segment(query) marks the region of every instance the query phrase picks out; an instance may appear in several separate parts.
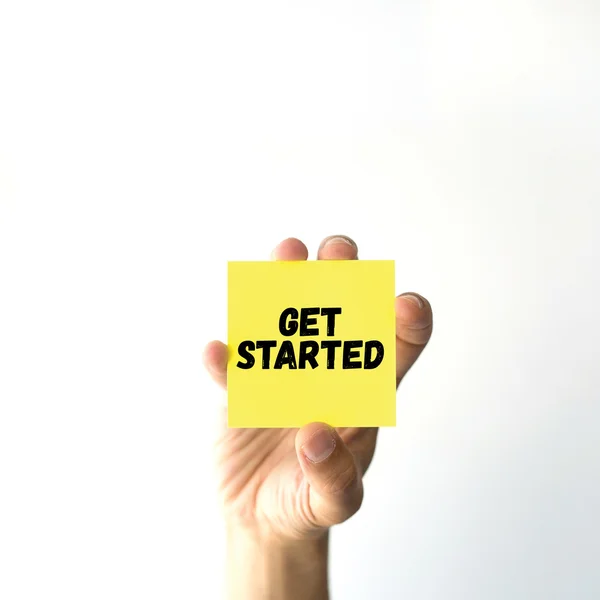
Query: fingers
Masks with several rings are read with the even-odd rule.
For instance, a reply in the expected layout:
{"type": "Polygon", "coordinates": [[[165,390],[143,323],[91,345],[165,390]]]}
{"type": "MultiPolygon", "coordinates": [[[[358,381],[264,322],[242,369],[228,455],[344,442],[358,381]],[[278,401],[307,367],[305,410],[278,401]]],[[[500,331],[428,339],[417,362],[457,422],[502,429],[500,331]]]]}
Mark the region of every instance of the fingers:
{"type": "Polygon", "coordinates": [[[337,432],[326,424],[317,422],[301,427],[296,436],[296,451],[301,468],[310,486],[310,501],[311,516],[317,526],[328,527],[346,520],[360,508],[363,497],[362,477],[354,457],[337,432]]]}
{"type": "MultiPolygon", "coordinates": [[[[397,385],[415,362],[430,338],[432,329],[432,312],[428,301],[417,294],[407,293],[396,298],[396,381],[397,385]]],[[[350,237],[339,235],[324,238],[319,248],[317,258],[323,260],[353,260],[358,258],[358,251],[356,243],[350,237]]]]}
{"type": "Polygon", "coordinates": [[[412,293],[406,293],[397,297],[395,301],[396,319],[396,381],[398,385],[404,376],[415,362],[429,340],[432,332],[433,320],[431,307],[428,301],[420,295],[412,293]]]}
{"type": "MultiPolygon", "coordinates": [[[[219,341],[211,341],[205,348],[203,352],[203,362],[206,369],[212,378],[221,388],[226,389],[227,385],[227,346],[219,341]]],[[[272,260],[306,260],[308,256],[308,251],[305,245],[299,240],[295,238],[288,238],[277,245],[271,254],[272,260]]]]}
{"type": "Polygon", "coordinates": [[[271,255],[272,260],[288,261],[307,260],[308,256],[308,250],[304,243],[295,238],[287,238],[276,246],[271,255]]]}
{"type": "Polygon", "coordinates": [[[203,352],[202,358],[205,368],[211,377],[221,388],[226,389],[227,371],[227,346],[223,343],[219,341],[212,341],[207,344],[203,352]]]}
{"type": "MultiPolygon", "coordinates": [[[[212,379],[223,389],[227,389],[227,346],[221,342],[215,340],[207,344],[202,355],[202,361],[212,379]]],[[[272,260],[306,260],[308,257],[308,250],[303,243],[295,238],[288,238],[277,245],[271,254],[272,260]]]]}
{"type": "Polygon", "coordinates": [[[318,250],[317,258],[323,260],[353,260],[358,258],[358,251],[356,243],[347,236],[337,235],[325,238],[321,243],[318,250]]]}
{"type": "MultiPolygon", "coordinates": [[[[420,354],[430,338],[432,330],[432,313],[430,303],[419,294],[407,293],[397,297],[395,302],[396,316],[396,381],[398,385],[420,354]]],[[[318,249],[318,260],[353,260],[358,258],[357,244],[346,236],[337,235],[325,238],[318,249]]],[[[226,383],[227,347],[220,342],[214,341],[206,346],[203,356],[204,364],[212,378],[225,390],[226,383]]],[[[309,251],[302,242],[295,238],[288,238],[275,247],[271,255],[274,260],[307,260],[309,251]]]]}

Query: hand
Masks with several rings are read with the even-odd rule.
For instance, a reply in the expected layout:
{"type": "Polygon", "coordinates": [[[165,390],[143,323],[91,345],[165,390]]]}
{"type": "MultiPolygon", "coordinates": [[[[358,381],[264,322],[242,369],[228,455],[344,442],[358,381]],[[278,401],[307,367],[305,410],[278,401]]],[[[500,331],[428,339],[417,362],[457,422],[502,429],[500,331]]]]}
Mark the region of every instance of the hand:
{"type": "MultiPolygon", "coordinates": [[[[249,532],[257,539],[278,541],[303,540],[318,537],[331,526],[347,519],[359,509],[363,496],[363,477],[373,457],[378,428],[332,428],[323,423],[311,423],[299,429],[227,429],[223,418],[223,429],[216,446],[219,486],[227,523],[232,528],[249,532]]],[[[428,301],[414,293],[396,297],[396,380],[398,385],[428,342],[432,329],[432,313],[428,301]]],[[[216,341],[208,344],[203,355],[205,366],[212,377],[221,387],[226,388],[227,346],[216,341]]],[[[335,236],[324,239],[319,248],[318,260],[338,259],[357,260],[357,246],[350,238],[335,236]]],[[[279,244],[271,254],[274,260],[307,260],[308,250],[300,240],[290,238],[279,244]]]]}

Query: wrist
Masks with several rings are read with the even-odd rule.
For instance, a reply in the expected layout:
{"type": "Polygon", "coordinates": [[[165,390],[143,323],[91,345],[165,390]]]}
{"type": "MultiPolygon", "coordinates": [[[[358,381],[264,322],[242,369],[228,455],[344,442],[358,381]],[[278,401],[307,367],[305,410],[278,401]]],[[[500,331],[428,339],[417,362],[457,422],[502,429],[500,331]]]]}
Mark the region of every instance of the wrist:
{"type": "Polygon", "coordinates": [[[249,600],[292,600],[310,598],[314,600],[328,600],[327,574],[328,558],[328,530],[323,530],[311,538],[293,539],[262,535],[258,532],[240,527],[227,526],[227,574],[228,598],[243,598],[249,600]]]}

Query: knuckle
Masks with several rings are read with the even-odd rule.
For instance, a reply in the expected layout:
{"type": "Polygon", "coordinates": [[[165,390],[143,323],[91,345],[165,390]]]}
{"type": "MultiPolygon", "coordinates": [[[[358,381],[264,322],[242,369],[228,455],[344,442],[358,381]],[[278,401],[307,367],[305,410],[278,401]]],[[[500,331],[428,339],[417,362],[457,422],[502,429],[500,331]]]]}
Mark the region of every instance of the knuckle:
{"type": "Polygon", "coordinates": [[[399,336],[404,341],[412,345],[419,347],[425,346],[431,337],[433,326],[432,321],[422,326],[406,327],[399,336]]]}
{"type": "Polygon", "coordinates": [[[329,476],[324,485],[324,493],[335,495],[342,494],[351,489],[355,488],[359,483],[357,470],[355,464],[349,461],[347,465],[340,470],[334,472],[329,476]]]}

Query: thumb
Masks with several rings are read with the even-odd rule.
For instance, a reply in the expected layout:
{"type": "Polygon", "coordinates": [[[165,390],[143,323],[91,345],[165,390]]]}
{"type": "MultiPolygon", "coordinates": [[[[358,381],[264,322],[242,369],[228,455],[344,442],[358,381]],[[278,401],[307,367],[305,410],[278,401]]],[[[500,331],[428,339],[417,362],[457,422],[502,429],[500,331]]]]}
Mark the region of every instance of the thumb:
{"type": "Polygon", "coordinates": [[[363,497],[362,475],[352,454],[335,429],[324,423],[316,422],[305,426],[298,431],[295,442],[298,459],[305,477],[310,487],[310,510],[317,526],[328,527],[346,520],[354,514],[360,507],[363,497]]]}

